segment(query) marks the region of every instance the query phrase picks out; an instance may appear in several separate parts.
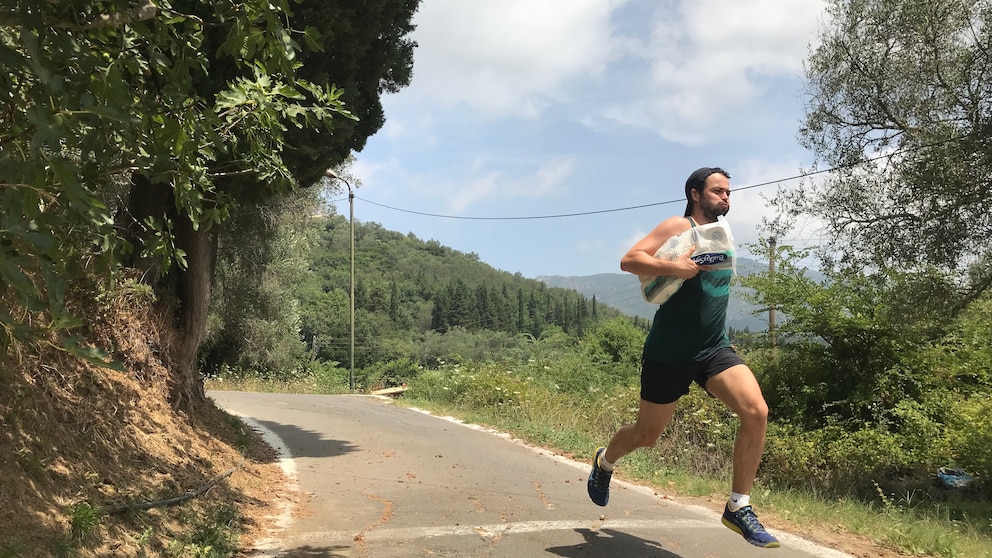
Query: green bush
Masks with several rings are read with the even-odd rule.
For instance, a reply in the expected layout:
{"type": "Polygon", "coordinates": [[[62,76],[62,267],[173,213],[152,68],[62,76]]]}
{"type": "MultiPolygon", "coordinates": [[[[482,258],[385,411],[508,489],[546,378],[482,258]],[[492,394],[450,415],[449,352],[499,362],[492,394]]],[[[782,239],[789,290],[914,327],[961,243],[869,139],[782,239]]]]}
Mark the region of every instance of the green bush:
{"type": "Polygon", "coordinates": [[[316,393],[339,393],[349,389],[350,371],[347,366],[343,366],[338,362],[328,362],[314,361],[308,369],[309,373],[308,380],[313,386],[316,393]]]}
{"type": "Polygon", "coordinates": [[[407,383],[418,375],[420,371],[420,367],[414,362],[407,358],[401,358],[368,367],[362,371],[365,385],[370,389],[375,389],[399,386],[407,383]]]}
{"type": "Polygon", "coordinates": [[[952,440],[951,444],[956,450],[956,460],[953,464],[972,474],[977,476],[977,488],[983,492],[986,497],[992,498],[992,426],[992,396],[987,395],[959,401],[954,407],[956,413],[949,436],[952,440]]]}
{"type": "Polygon", "coordinates": [[[869,426],[852,432],[841,426],[831,426],[811,431],[790,424],[772,423],[769,428],[760,474],[763,478],[784,487],[806,489],[835,496],[849,496],[872,499],[876,496],[879,485],[887,491],[908,488],[922,488],[928,486],[937,467],[934,456],[920,451],[918,445],[923,443],[922,437],[918,440],[869,426]]]}
{"type": "Polygon", "coordinates": [[[583,341],[586,355],[595,362],[600,363],[617,364],[622,366],[635,367],[639,366],[644,341],[646,332],[632,324],[627,318],[616,318],[598,325],[593,332],[587,335],[583,341]]]}
{"type": "Polygon", "coordinates": [[[822,451],[823,444],[822,433],[807,431],[793,424],[782,422],[770,422],[767,432],[764,455],[760,465],[759,475],[766,480],[783,487],[794,488],[812,488],[821,489],[830,484],[831,476],[822,451]]]}
{"type": "Polygon", "coordinates": [[[720,476],[727,474],[731,471],[733,447],[739,422],[736,416],[721,402],[704,391],[694,386],[687,395],[682,398],[670,424],[652,451],[662,463],[677,465],[681,468],[700,474],[720,476]]]}

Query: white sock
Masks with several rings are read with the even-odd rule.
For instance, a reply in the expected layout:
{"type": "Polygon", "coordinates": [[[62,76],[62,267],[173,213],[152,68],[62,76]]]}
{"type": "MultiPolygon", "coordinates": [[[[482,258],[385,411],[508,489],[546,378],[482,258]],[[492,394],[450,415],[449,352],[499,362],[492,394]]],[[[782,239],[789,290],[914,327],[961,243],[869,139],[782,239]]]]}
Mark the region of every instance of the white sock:
{"type": "Polygon", "coordinates": [[[732,492],[729,500],[728,505],[729,508],[733,513],[741,508],[749,505],[749,495],[732,492]]]}
{"type": "Polygon", "coordinates": [[[612,472],[614,469],[615,464],[611,463],[605,459],[605,452],[599,455],[598,461],[599,467],[605,470],[605,471],[612,472]]]}

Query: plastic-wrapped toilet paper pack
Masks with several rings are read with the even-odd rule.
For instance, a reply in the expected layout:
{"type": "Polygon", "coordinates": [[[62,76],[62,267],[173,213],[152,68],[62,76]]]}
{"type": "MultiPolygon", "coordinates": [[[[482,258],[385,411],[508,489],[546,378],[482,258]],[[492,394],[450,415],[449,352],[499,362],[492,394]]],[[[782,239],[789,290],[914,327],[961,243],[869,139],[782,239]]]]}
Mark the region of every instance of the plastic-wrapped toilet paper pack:
{"type": "MultiPolygon", "coordinates": [[[[714,270],[730,269],[736,272],[735,248],[732,233],[726,220],[721,215],[717,222],[696,226],[671,238],[662,245],[653,256],[658,259],[675,260],[695,245],[695,250],[691,258],[697,264],[707,266],[714,270]]],[[[678,291],[685,280],[672,276],[639,276],[641,293],[645,301],[656,304],[662,304],[678,291]]]]}

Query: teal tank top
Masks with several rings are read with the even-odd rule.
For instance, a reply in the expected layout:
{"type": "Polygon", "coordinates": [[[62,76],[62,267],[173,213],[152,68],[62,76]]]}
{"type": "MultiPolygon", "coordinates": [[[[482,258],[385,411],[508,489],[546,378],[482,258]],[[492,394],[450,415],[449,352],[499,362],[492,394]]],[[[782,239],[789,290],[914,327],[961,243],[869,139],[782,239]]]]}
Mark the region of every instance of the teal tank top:
{"type": "MultiPolygon", "coordinates": [[[[692,279],[685,281],[679,290],[663,304],[657,310],[643,350],[643,357],[654,362],[681,362],[703,360],[722,348],[731,347],[726,327],[726,317],[733,271],[729,270],[702,271],[692,279]]],[[[691,219],[692,226],[697,226],[691,219]]]]}

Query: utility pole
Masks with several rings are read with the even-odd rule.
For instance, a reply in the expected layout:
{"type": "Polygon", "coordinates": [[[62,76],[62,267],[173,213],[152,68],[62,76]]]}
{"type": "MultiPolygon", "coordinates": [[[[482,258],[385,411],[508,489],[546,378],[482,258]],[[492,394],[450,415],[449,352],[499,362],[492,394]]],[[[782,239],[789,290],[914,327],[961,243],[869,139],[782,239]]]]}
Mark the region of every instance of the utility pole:
{"type": "MultiPolygon", "coordinates": [[[[775,334],[776,311],[775,304],[769,305],[768,314],[769,323],[768,327],[770,343],[774,349],[776,346],[776,332],[775,334]]],[[[775,272],[776,250],[776,241],[775,237],[771,237],[768,242],[769,244],[769,274],[770,278],[774,279],[775,272]]]]}
{"type": "Polygon", "coordinates": [[[349,211],[350,245],[350,349],[349,356],[350,360],[349,371],[349,391],[354,392],[354,365],[355,343],[355,257],[354,212],[354,194],[351,184],[345,179],[340,176],[332,169],[325,170],[325,176],[339,180],[348,187],[349,211]]]}

